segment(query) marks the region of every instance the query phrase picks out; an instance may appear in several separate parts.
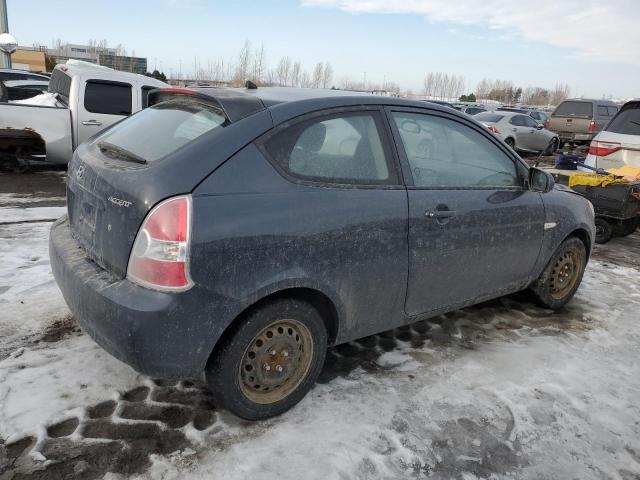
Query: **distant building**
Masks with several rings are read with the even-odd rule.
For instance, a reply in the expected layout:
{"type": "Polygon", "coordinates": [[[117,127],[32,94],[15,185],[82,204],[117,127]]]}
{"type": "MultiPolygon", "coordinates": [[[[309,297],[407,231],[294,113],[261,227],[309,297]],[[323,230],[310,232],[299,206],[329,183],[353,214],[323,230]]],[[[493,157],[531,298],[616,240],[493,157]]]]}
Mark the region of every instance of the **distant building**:
{"type": "Polygon", "coordinates": [[[58,63],[65,63],[68,59],[80,60],[101,65],[119,70],[143,74],[147,72],[147,59],[142,57],[136,57],[120,55],[118,49],[94,45],[74,44],[66,43],[68,44],[60,44],[54,48],[38,47],[44,48],[47,56],[51,57],[58,63]]]}
{"type": "Polygon", "coordinates": [[[28,47],[19,47],[11,56],[12,66],[13,68],[35,72],[46,72],[47,68],[46,69],[45,51],[36,48],[28,47]]]}

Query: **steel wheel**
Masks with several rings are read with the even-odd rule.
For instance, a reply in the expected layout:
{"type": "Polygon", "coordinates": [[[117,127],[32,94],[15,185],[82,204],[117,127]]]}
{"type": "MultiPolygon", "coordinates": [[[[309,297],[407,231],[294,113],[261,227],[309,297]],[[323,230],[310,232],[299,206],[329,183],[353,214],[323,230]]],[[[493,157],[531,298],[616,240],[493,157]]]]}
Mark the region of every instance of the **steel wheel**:
{"type": "Polygon", "coordinates": [[[311,334],[308,328],[299,321],[291,319],[276,320],[253,338],[243,355],[238,374],[240,387],[243,394],[252,401],[259,404],[271,404],[282,400],[298,387],[307,374],[312,363],[313,353],[313,344],[311,334]]]}
{"type": "Polygon", "coordinates": [[[582,260],[573,250],[567,250],[558,258],[552,269],[550,279],[550,292],[552,297],[557,300],[563,299],[568,293],[572,291],[583,269],[582,260]]]}

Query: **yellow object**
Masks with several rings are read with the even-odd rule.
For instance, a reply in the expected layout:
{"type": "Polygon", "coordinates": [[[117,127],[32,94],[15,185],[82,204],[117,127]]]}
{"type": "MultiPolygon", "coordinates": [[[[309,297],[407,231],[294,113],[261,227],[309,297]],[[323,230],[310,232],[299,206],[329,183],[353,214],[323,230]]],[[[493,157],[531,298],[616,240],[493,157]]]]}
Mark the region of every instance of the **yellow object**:
{"type": "Polygon", "coordinates": [[[579,185],[586,186],[600,186],[605,187],[608,185],[616,183],[629,183],[625,178],[617,178],[613,175],[603,175],[588,173],[577,173],[571,175],[569,178],[569,187],[572,188],[579,185]]]}
{"type": "Polygon", "coordinates": [[[640,167],[635,167],[630,165],[626,165],[626,166],[618,168],[612,169],[608,169],[609,173],[615,174],[615,175],[624,177],[630,180],[640,180],[640,167]]]}

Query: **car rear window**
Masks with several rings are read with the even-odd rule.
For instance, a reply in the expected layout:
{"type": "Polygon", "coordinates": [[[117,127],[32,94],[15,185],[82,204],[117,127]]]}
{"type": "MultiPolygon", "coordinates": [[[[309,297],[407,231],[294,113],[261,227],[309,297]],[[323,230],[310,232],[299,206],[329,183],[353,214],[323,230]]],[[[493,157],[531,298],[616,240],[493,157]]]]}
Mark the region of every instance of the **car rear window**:
{"type": "Polygon", "coordinates": [[[72,78],[66,74],[59,69],[55,69],[53,72],[49,81],[48,91],[59,95],[65,103],[68,103],[71,88],[72,78]]]}
{"type": "Polygon", "coordinates": [[[220,107],[206,103],[176,98],[145,109],[119,123],[97,138],[96,142],[105,142],[131,153],[149,162],[157,161],[216,128],[224,127],[229,124],[229,120],[220,107]]]}
{"type": "Polygon", "coordinates": [[[622,107],[618,114],[612,119],[606,128],[608,132],[630,135],[640,135],[640,103],[634,103],[622,107]]]}
{"type": "Polygon", "coordinates": [[[503,119],[504,117],[505,116],[496,114],[492,113],[484,112],[476,115],[474,117],[476,120],[484,122],[489,122],[496,123],[503,119]]]}
{"type": "Polygon", "coordinates": [[[566,116],[589,117],[593,117],[593,105],[591,102],[571,101],[565,101],[557,107],[557,108],[552,115],[559,116],[566,116]]]}

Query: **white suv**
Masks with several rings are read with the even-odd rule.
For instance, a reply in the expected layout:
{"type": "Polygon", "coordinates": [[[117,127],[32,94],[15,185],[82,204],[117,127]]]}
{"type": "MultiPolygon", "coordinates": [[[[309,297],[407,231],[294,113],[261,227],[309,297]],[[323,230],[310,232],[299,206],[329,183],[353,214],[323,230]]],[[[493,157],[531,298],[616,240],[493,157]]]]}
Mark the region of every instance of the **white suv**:
{"type": "Polygon", "coordinates": [[[640,167],[640,100],[634,100],[626,103],[603,130],[597,134],[591,142],[585,164],[593,167],[606,169],[628,165],[640,167]]]}

